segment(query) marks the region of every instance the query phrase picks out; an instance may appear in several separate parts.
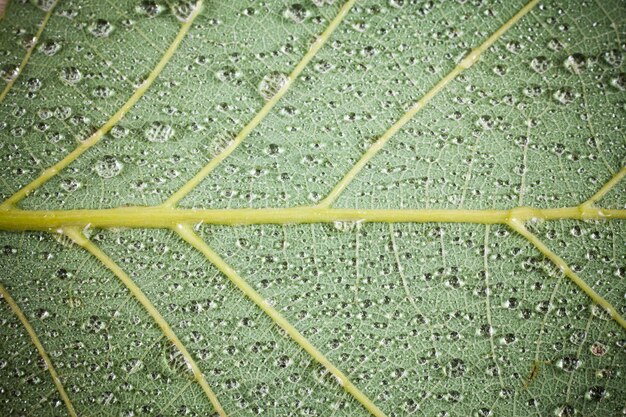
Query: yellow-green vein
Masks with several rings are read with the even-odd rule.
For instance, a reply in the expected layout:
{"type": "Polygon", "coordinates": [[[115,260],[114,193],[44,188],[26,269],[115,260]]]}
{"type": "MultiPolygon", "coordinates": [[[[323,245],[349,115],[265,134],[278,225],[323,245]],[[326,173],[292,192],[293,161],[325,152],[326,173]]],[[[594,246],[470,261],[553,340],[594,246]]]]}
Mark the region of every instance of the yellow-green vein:
{"type": "Polygon", "coordinates": [[[512,218],[524,222],[532,219],[541,220],[597,220],[626,219],[626,209],[607,209],[584,206],[543,209],[528,207],[516,207],[508,210],[436,209],[367,209],[304,207],[280,208],[202,209],[185,209],[157,206],[130,206],[105,209],[52,210],[23,210],[16,208],[0,211],[0,230],[10,230],[14,231],[33,230],[53,231],[66,226],[100,228],[125,227],[132,228],[170,228],[180,223],[191,224],[199,223],[228,225],[289,224],[348,222],[407,223],[439,222],[444,223],[505,224],[512,218]]]}
{"type": "Polygon", "coordinates": [[[197,186],[212,171],[238,147],[247,137],[265,118],[276,104],[286,93],[307,65],[327,41],[336,28],[342,21],[357,0],[349,0],[342,6],[337,14],[323,33],[318,36],[302,59],[293,69],[286,82],[274,96],[269,100],[265,104],[253,118],[236,136],[224,149],[213,158],[193,177],[163,203],[163,206],[171,207],[175,205],[197,186]]]}
{"type": "Polygon", "coordinates": [[[30,193],[38,188],[74,161],[87,150],[99,142],[104,135],[125,116],[125,115],[137,102],[154,82],[164,68],[171,59],[182,41],[192,26],[193,22],[200,12],[202,8],[202,4],[203,0],[198,0],[194,9],[188,20],[182,24],[181,28],[177,35],[159,61],[142,84],[135,91],[116,113],[111,116],[108,121],[89,137],[80,143],[72,152],[55,164],[43,171],[41,175],[20,189],[1,204],[0,209],[7,209],[16,204],[30,193]]]}
{"type": "Polygon", "coordinates": [[[335,377],[340,385],[358,401],[374,416],[381,417],[386,416],[368,397],[353,384],[347,376],[334,365],[313,345],[277,310],[253,288],[203,240],[197,235],[189,225],[179,225],[173,229],[179,234],[181,238],[199,251],[215,266],[238,288],[282,329],[304,350],[335,377]]]}
{"type": "MultiPolygon", "coordinates": [[[[31,56],[41,37],[43,32],[46,27],[49,20],[53,13],[55,8],[59,1],[57,0],[50,7],[47,11],[40,25],[38,30],[34,36],[34,39],[32,43],[28,48],[19,66],[15,75],[6,85],[0,94],[0,103],[3,101],[15,83],[20,74],[22,73],[28,63],[31,56]]],[[[4,14],[4,10],[0,10],[0,18],[2,18],[4,14]]],[[[8,6],[7,2],[6,6],[8,6]]]]}
{"type": "Polygon", "coordinates": [[[13,312],[20,321],[26,330],[32,342],[38,351],[46,366],[51,376],[55,386],[58,391],[60,396],[66,407],[69,415],[73,417],[78,416],[71,401],[68,396],[60,379],[53,365],[51,360],[44,347],[40,341],[34,329],[16,302],[1,282],[0,284],[0,294],[5,301],[6,301],[13,312]]]}
{"type": "Polygon", "coordinates": [[[120,280],[133,296],[144,308],[156,323],[170,342],[180,351],[185,361],[191,369],[194,379],[200,386],[213,406],[216,412],[221,416],[225,417],[226,414],[213,391],[192,356],[164,318],[135,282],[101,249],[87,238],[80,229],[68,227],[70,228],[64,228],[61,232],[68,237],[76,244],[84,249],[95,257],[120,280]]]}
{"type": "Polygon", "coordinates": [[[594,206],[596,202],[600,200],[626,176],[626,166],[623,167],[608,181],[591,197],[583,203],[582,202],[581,207],[590,207],[594,206]]]}
{"type": "Polygon", "coordinates": [[[319,202],[318,206],[323,207],[327,207],[331,206],[358,174],[367,164],[384,146],[389,140],[393,136],[409,122],[418,112],[463,71],[469,68],[478,61],[481,55],[521,18],[534,8],[539,0],[532,0],[527,4],[490,36],[480,45],[474,49],[464,58],[452,70],[424,95],[403,115],[386,131],[373,143],[355,164],[335,186],[325,198],[319,202]]]}
{"type": "Polygon", "coordinates": [[[535,235],[526,228],[523,222],[516,219],[512,219],[507,223],[510,227],[534,245],[542,254],[556,265],[558,269],[589,296],[593,302],[601,307],[622,327],[626,330],[626,320],[618,313],[617,309],[613,306],[605,299],[597,293],[583,280],[576,274],[562,258],[557,255],[550,249],[535,235]]]}

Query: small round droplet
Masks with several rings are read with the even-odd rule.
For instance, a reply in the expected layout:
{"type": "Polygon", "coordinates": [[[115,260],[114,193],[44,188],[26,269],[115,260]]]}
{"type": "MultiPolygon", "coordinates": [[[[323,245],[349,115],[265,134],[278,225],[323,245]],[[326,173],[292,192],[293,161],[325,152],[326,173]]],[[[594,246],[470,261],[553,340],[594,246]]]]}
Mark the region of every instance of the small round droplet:
{"type": "Polygon", "coordinates": [[[44,42],[39,46],[39,51],[48,56],[52,56],[56,54],[61,48],[61,43],[56,41],[49,40],[44,42]]]}
{"type": "Polygon", "coordinates": [[[73,85],[78,83],[82,79],[82,75],[79,69],[75,67],[66,67],[61,70],[60,77],[63,82],[73,85]]]}
{"type": "Polygon", "coordinates": [[[562,88],[556,90],[553,95],[554,100],[559,104],[566,105],[574,101],[579,95],[568,88],[562,88]]]}
{"type": "Polygon", "coordinates": [[[171,8],[172,12],[179,21],[183,22],[187,22],[191,18],[197,7],[197,3],[190,1],[177,1],[171,8]]]}
{"type": "Polygon", "coordinates": [[[0,69],[0,78],[4,79],[5,81],[9,82],[15,79],[19,74],[20,70],[18,66],[13,65],[9,65],[0,69]]]}
{"type": "Polygon", "coordinates": [[[288,19],[298,24],[303,23],[310,14],[310,13],[303,5],[295,3],[289,6],[283,11],[283,16],[288,19]]]}
{"type": "Polygon", "coordinates": [[[156,143],[162,143],[166,142],[174,135],[174,131],[173,127],[167,124],[160,122],[152,122],[149,126],[145,131],[145,137],[148,141],[156,143]]]}
{"type": "Polygon", "coordinates": [[[57,0],[37,0],[36,3],[37,7],[44,11],[48,11],[55,5],[56,1],[57,0]]]}
{"type": "Polygon", "coordinates": [[[288,82],[289,78],[286,74],[279,72],[271,72],[263,77],[258,87],[259,92],[265,100],[269,100],[273,98],[288,82]]]}
{"type": "Polygon", "coordinates": [[[551,65],[549,60],[544,56],[539,56],[532,59],[530,65],[533,71],[534,71],[539,74],[541,74],[545,73],[549,69],[551,65]]]}
{"type": "Polygon", "coordinates": [[[566,69],[571,72],[575,74],[580,74],[585,69],[586,65],[586,60],[585,56],[579,53],[574,53],[576,54],[569,55],[563,64],[566,69]]]}
{"type": "Polygon", "coordinates": [[[98,19],[89,25],[88,30],[93,36],[100,38],[104,38],[109,36],[113,31],[114,27],[111,23],[106,20],[102,19],[98,19]]]}
{"type": "Polygon", "coordinates": [[[119,161],[113,156],[108,155],[96,162],[94,166],[94,170],[99,177],[106,179],[112,178],[120,174],[123,168],[123,164],[119,161]]]}
{"type": "Polygon", "coordinates": [[[163,6],[153,1],[143,1],[137,6],[136,6],[135,10],[138,14],[146,16],[149,18],[155,17],[162,13],[165,9],[163,6]]]}
{"type": "Polygon", "coordinates": [[[566,372],[572,372],[579,368],[582,364],[581,360],[575,356],[565,356],[557,361],[556,366],[566,372]]]}

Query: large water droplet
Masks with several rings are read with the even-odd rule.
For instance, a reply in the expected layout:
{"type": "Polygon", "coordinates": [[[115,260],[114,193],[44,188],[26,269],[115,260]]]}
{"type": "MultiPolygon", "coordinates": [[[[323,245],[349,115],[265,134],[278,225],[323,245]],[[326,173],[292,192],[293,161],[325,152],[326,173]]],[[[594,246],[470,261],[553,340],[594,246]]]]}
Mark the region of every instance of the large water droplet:
{"type": "Polygon", "coordinates": [[[283,16],[288,19],[296,23],[301,23],[311,14],[303,5],[299,4],[292,4],[286,8],[283,12],[283,16]]]}
{"type": "Polygon", "coordinates": [[[585,56],[579,53],[574,53],[576,54],[569,55],[563,64],[566,69],[571,72],[575,74],[579,74],[585,69],[586,65],[586,60],[585,56]]]}
{"type": "Polygon", "coordinates": [[[183,22],[187,22],[191,17],[198,6],[196,2],[190,1],[179,1],[173,4],[171,8],[173,13],[179,21],[183,22]]]}
{"type": "Polygon", "coordinates": [[[68,84],[76,84],[82,79],[82,75],[80,71],[75,67],[67,67],[62,69],[60,75],[60,79],[64,82],[68,84]]]}
{"type": "Polygon", "coordinates": [[[540,74],[544,73],[550,68],[551,64],[549,60],[544,56],[539,56],[532,59],[530,65],[533,70],[534,71],[540,74]]]}
{"type": "Polygon", "coordinates": [[[145,132],[145,137],[148,141],[158,143],[163,143],[168,141],[174,134],[174,130],[172,126],[165,124],[161,122],[153,122],[148,127],[145,132]]]}
{"type": "Polygon", "coordinates": [[[120,174],[123,168],[123,164],[119,161],[113,156],[108,155],[102,159],[96,162],[93,169],[100,177],[107,179],[112,178],[120,174]]]}
{"type": "Polygon", "coordinates": [[[265,100],[269,100],[277,94],[287,83],[289,79],[288,75],[280,72],[271,72],[263,77],[258,87],[259,92],[265,100]]]}
{"type": "Polygon", "coordinates": [[[93,36],[101,38],[107,37],[114,31],[114,27],[111,23],[106,20],[102,19],[98,19],[89,25],[88,30],[93,36]]]}

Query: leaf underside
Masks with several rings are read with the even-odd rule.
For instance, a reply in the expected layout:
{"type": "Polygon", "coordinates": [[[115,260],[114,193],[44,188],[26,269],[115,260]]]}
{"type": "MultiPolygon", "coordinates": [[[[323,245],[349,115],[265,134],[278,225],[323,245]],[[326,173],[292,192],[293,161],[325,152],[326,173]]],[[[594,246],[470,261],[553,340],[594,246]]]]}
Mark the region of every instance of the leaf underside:
{"type": "Polygon", "coordinates": [[[349,209],[424,209],[425,221],[320,221],[309,210],[302,224],[258,221],[253,212],[247,226],[198,223],[182,232],[175,227],[131,228],[121,220],[110,228],[91,227],[89,219],[46,232],[34,225],[0,231],[0,290],[7,303],[0,303],[0,415],[203,416],[221,412],[200,382],[203,377],[227,415],[362,416],[617,415],[626,411],[626,336],[622,318],[626,313],[626,184],[625,95],[626,7],[618,0],[579,2],[526,2],[360,1],[344,5],[334,0],[248,2],[74,1],[13,1],[0,21],[0,159],[0,201],[9,199],[36,181],[25,197],[0,207],[0,218],[31,210],[59,212],[138,206],[138,216],[169,200],[171,209],[236,209],[318,207],[349,209]],[[511,216],[500,221],[429,222],[434,210],[506,210],[527,206],[542,209],[578,207],[584,214],[556,219],[511,216]],[[93,143],[61,169],[38,183],[39,175],[95,136],[93,143]],[[377,149],[376,141],[407,113],[406,122],[377,149]],[[463,59],[496,33],[475,63],[463,59]],[[288,321],[307,342],[299,342],[272,312],[288,321]],[[350,170],[368,153],[372,156],[353,177],[350,170]],[[200,238],[206,250],[190,244],[189,233],[200,238]],[[122,279],[122,273],[142,291],[143,299],[122,279]],[[412,106],[424,95],[430,98],[412,114],[412,106]],[[343,179],[348,185],[328,201],[343,179]],[[583,291],[579,277],[595,292],[583,291]],[[436,84],[452,73],[439,91],[436,84]],[[196,176],[209,163],[207,176],[196,176]]]}

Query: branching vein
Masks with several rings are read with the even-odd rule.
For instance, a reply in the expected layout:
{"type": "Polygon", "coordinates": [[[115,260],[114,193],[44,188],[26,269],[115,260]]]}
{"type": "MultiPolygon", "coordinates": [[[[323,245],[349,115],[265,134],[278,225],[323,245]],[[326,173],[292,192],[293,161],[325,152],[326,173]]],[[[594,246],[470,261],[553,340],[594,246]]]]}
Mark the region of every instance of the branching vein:
{"type": "Polygon", "coordinates": [[[71,401],[68,396],[62,383],[56,371],[48,354],[39,339],[34,329],[16,302],[5,287],[0,282],[0,294],[23,325],[44,362],[51,376],[55,386],[58,391],[61,398],[65,405],[70,416],[74,417],[78,416],[71,401]]]}
{"type": "Polygon", "coordinates": [[[76,244],[82,247],[96,258],[117,277],[154,320],[168,340],[172,342],[182,355],[186,363],[190,368],[193,375],[194,379],[200,386],[210,401],[216,411],[220,416],[225,417],[226,415],[215,394],[209,385],[201,371],[192,356],[164,318],[135,282],[101,249],[87,238],[80,229],[70,227],[62,229],[62,233],[67,236],[76,244]]]}
{"type": "Polygon", "coordinates": [[[422,109],[441,91],[463,71],[469,68],[478,61],[481,55],[490,47],[509,29],[520,19],[530,11],[538,2],[538,0],[532,0],[490,36],[479,46],[471,51],[468,55],[459,62],[455,68],[444,77],[422,97],[402,116],[386,131],[374,142],[356,163],[334,187],[330,192],[318,205],[321,207],[330,207],[359,173],[367,164],[384,146],[396,133],[400,130],[422,109]]]}
{"type": "MultiPolygon", "coordinates": [[[[10,80],[0,94],[0,102],[1,104],[17,80],[19,76],[24,70],[29,61],[31,56],[39,41],[46,27],[48,22],[54,11],[59,0],[56,0],[50,7],[46,13],[40,25],[38,30],[34,36],[34,39],[29,47],[20,64],[15,75],[10,80]]],[[[3,7],[0,6],[0,18],[3,18],[3,7]]]]}
{"type": "Polygon", "coordinates": [[[334,365],[314,346],[277,310],[253,288],[245,280],[193,231],[189,225],[179,225],[173,229],[179,234],[181,238],[199,251],[213,264],[238,288],[265,313],[303,349],[335,377],[340,385],[358,401],[373,415],[379,417],[386,416],[368,397],[353,384],[347,376],[334,365]]]}
{"type": "Polygon", "coordinates": [[[86,139],[80,143],[81,144],[60,161],[43,171],[41,175],[19,190],[11,196],[0,205],[0,210],[9,208],[16,204],[29,194],[41,186],[78,158],[87,150],[99,142],[105,134],[111,130],[140,99],[154,82],[175,53],[185,36],[192,26],[193,22],[200,12],[202,8],[203,0],[198,0],[193,12],[187,21],[182,25],[180,30],[177,35],[160,60],[141,85],[109,120],[94,133],[86,139]]]}
{"type": "Polygon", "coordinates": [[[229,144],[228,146],[212,159],[192,178],[162,204],[165,206],[170,207],[175,205],[195,188],[212,171],[236,149],[258,125],[262,122],[272,109],[287,92],[307,65],[327,41],[336,28],[342,21],[357,0],[348,0],[341,8],[338,13],[323,33],[318,36],[302,59],[293,69],[286,82],[278,92],[269,100],[266,103],[253,118],[237,135],[229,144]]]}

